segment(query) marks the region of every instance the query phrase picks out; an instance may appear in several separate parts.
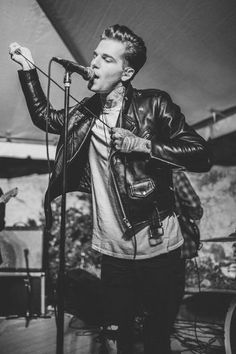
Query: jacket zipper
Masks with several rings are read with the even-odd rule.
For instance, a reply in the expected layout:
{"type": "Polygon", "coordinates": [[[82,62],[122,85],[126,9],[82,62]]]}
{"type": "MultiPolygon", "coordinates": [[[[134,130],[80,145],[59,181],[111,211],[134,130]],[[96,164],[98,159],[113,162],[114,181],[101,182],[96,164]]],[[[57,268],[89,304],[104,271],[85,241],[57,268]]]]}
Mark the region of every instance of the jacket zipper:
{"type": "MultiPolygon", "coordinates": [[[[117,184],[115,178],[114,174],[111,167],[111,159],[115,152],[111,153],[113,152],[111,150],[110,156],[108,162],[110,167],[111,175],[115,189],[115,192],[117,196],[118,203],[119,203],[122,215],[122,220],[125,226],[130,230],[132,229],[132,225],[128,219],[126,215],[122,201],[120,195],[117,184]]],[[[118,118],[118,126],[122,128],[123,113],[125,101],[125,97],[122,103],[122,106],[120,114],[118,118]]]]}
{"type": "Polygon", "coordinates": [[[122,214],[122,218],[123,222],[128,229],[132,229],[132,225],[128,219],[125,212],[124,208],[119,192],[115,178],[114,174],[112,170],[110,162],[111,158],[115,153],[114,151],[114,153],[110,155],[109,159],[109,163],[111,174],[112,179],[115,189],[115,190],[122,214]]]}

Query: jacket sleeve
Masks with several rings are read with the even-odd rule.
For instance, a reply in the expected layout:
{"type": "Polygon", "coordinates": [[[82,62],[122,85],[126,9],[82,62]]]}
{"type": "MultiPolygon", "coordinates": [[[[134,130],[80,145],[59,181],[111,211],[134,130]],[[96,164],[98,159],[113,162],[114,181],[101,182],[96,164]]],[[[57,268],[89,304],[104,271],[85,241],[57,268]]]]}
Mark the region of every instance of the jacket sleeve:
{"type": "Polygon", "coordinates": [[[41,86],[36,69],[33,69],[28,71],[19,70],[18,73],[21,85],[26,101],[29,112],[32,120],[35,125],[42,130],[46,131],[48,122],[48,129],[49,133],[57,134],[61,133],[63,127],[64,117],[64,109],[60,110],[54,110],[50,104],[49,111],[49,116],[47,120],[47,100],[41,86]]]}
{"type": "Polygon", "coordinates": [[[156,138],[152,139],[151,155],[151,159],[160,161],[160,163],[164,163],[166,167],[175,168],[180,168],[194,172],[206,172],[211,168],[210,153],[205,140],[198,134],[186,123],[184,115],[181,112],[179,106],[173,103],[168,93],[162,92],[157,98],[155,102],[155,113],[158,133],[157,133],[156,138]]]}

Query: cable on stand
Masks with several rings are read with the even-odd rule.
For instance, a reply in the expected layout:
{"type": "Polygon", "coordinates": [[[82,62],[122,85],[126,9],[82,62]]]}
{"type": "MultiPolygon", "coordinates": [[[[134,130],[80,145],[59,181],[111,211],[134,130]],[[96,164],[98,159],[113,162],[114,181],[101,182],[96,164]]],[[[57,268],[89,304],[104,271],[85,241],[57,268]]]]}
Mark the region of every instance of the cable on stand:
{"type": "Polygon", "coordinates": [[[66,219],[66,202],[67,180],[67,167],[66,169],[67,153],[68,118],[69,106],[69,95],[71,80],[71,72],[66,69],[65,71],[64,84],[65,88],[64,101],[64,134],[63,138],[64,142],[63,159],[63,177],[62,188],[61,211],[61,230],[59,248],[59,267],[57,289],[57,335],[56,350],[56,354],[63,354],[64,338],[64,288],[65,266],[65,241],[66,219]]]}

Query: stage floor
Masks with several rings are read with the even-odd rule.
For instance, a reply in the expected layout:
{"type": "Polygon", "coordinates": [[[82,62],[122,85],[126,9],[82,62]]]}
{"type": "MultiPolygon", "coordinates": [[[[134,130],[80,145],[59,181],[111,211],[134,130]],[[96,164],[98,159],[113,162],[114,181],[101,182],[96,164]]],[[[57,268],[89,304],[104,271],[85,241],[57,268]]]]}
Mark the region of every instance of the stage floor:
{"type": "MultiPolygon", "coordinates": [[[[0,354],[52,354],[56,353],[56,325],[54,316],[47,318],[38,317],[40,318],[31,319],[28,324],[25,318],[0,318],[0,354]]],[[[213,325],[210,326],[205,323],[196,323],[185,321],[177,321],[176,326],[176,332],[173,334],[171,344],[173,353],[181,353],[185,354],[198,353],[224,354],[225,352],[222,346],[222,333],[220,332],[219,325],[213,330],[213,325]]],[[[65,314],[64,327],[64,354],[98,354],[101,347],[99,339],[99,329],[94,327],[86,327],[82,321],[73,317],[69,314],[65,314]]],[[[135,353],[139,354],[143,353],[143,347],[141,341],[137,339],[135,353]]],[[[111,343],[114,349],[109,352],[112,354],[116,353],[114,343],[111,343]]]]}

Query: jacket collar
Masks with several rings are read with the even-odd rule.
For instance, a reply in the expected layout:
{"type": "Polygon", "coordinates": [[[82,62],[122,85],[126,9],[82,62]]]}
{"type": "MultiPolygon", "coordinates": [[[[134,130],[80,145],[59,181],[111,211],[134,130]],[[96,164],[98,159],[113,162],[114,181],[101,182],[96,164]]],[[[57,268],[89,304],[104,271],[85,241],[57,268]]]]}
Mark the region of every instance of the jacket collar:
{"type": "Polygon", "coordinates": [[[132,100],[133,94],[133,88],[131,84],[129,82],[129,84],[126,89],[124,97],[123,108],[123,114],[127,114],[128,111],[132,100]]]}
{"type": "Polygon", "coordinates": [[[94,115],[98,116],[100,114],[102,107],[100,97],[100,95],[96,93],[85,102],[86,109],[87,107],[94,115]]]}
{"type": "MultiPolygon", "coordinates": [[[[102,106],[100,96],[98,93],[96,93],[88,99],[85,103],[86,108],[88,108],[95,116],[99,116],[101,112],[102,108],[102,106]]],[[[123,102],[122,109],[122,116],[126,116],[131,104],[133,96],[133,92],[134,90],[130,82],[126,89],[123,102]]],[[[121,118],[121,121],[123,121],[123,118],[119,117],[121,118]]]]}

